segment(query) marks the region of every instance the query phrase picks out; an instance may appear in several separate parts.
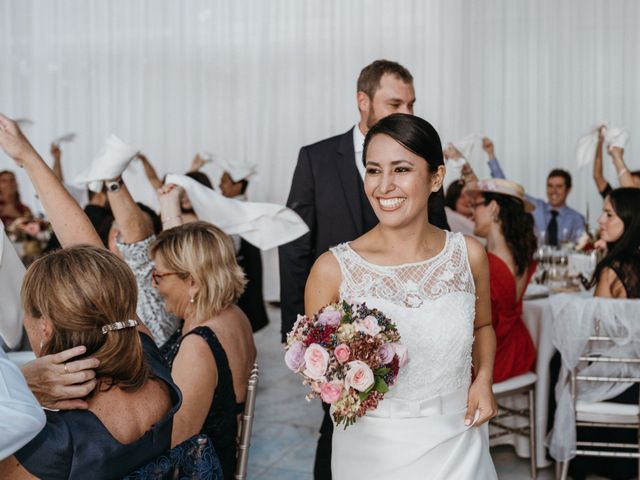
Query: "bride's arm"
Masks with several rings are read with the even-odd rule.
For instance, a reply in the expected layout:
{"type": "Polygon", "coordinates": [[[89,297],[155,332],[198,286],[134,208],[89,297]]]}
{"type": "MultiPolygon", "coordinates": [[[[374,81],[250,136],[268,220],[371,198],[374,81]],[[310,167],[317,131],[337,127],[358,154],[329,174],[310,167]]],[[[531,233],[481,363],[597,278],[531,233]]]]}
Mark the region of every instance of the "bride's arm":
{"type": "Polygon", "coordinates": [[[468,254],[470,264],[476,288],[476,314],[474,324],[474,341],[472,349],[472,358],[474,373],[474,380],[469,390],[468,407],[465,417],[465,422],[468,426],[473,422],[476,410],[480,413],[474,425],[479,425],[491,419],[497,414],[497,406],[492,391],[494,362],[496,347],[496,338],[492,325],[489,280],[489,269],[487,257],[483,247],[475,239],[466,238],[468,254]]]}
{"type": "MultiPolygon", "coordinates": [[[[341,274],[339,265],[334,255],[330,252],[326,252],[315,261],[311,270],[306,283],[304,296],[305,314],[310,316],[317,312],[325,305],[339,301],[339,288],[341,280],[341,274]]],[[[303,314],[303,312],[298,313],[303,314]]]]}

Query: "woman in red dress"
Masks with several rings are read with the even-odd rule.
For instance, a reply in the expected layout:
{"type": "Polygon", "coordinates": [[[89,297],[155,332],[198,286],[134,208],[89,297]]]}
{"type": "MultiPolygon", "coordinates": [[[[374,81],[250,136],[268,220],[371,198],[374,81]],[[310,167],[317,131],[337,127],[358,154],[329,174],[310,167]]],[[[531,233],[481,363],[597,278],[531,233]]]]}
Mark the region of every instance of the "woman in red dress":
{"type": "Polygon", "coordinates": [[[536,238],[534,232],[534,220],[530,213],[535,207],[524,198],[524,188],[517,183],[501,179],[481,180],[468,188],[467,192],[471,195],[475,226],[474,234],[487,239],[487,250],[489,262],[492,321],[496,333],[497,345],[494,372],[494,383],[501,382],[515,376],[531,371],[534,365],[536,354],[534,345],[522,318],[522,299],[536,266],[533,257],[536,247],[536,238]]]}

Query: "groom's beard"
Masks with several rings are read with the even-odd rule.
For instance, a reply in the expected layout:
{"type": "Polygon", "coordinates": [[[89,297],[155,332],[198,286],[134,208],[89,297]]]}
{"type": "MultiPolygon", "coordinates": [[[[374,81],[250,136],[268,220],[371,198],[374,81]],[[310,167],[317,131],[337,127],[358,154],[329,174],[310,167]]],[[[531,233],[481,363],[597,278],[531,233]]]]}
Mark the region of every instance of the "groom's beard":
{"type": "Polygon", "coordinates": [[[367,129],[371,129],[381,118],[376,114],[375,108],[371,104],[371,109],[367,117],[366,121],[367,129]]]}

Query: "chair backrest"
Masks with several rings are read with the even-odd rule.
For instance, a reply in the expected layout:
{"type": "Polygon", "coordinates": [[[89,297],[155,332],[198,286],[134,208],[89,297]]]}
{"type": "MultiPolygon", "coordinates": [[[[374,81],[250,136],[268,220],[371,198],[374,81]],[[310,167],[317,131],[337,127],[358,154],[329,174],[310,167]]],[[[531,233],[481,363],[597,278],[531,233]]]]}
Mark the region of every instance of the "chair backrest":
{"type": "Polygon", "coordinates": [[[199,434],[183,442],[139,469],[126,476],[123,480],[158,480],[195,479],[222,480],[223,476],[221,464],[209,438],[203,434],[199,434]]]}
{"type": "Polygon", "coordinates": [[[248,380],[247,393],[245,403],[245,407],[240,426],[238,438],[236,471],[234,476],[236,480],[245,480],[247,475],[247,470],[253,420],[255,408],[255,403],[259,377],[259,369],[257,363],[255,363],[248,380]]]}

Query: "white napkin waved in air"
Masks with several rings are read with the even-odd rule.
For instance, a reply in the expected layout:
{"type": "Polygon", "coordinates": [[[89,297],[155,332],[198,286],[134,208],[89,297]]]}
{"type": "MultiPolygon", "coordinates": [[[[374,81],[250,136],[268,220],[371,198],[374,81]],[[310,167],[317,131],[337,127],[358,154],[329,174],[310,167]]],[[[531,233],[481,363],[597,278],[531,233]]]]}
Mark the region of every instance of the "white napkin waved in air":
{"type": "Polygon", "coordinates": [[[103,181],[120,176],[126,169],[133,157],[137,154],[139,150],[127,144],[112,133],[105,141],[103,147],[86,170],[76,177],[75,183],[82,184],[88,184],[89,189],[95,192],[101,192],[103,185],[103,181]]]}
{"type": "Polygon", "coordinates": [[[213,190],[184,175],[169,174],[165,180],[165,184],[176,184],[185,189],[194,210],[199,219],[214,224],[229,235],[238,234],[250,243],[263,250],[268,250],[296,239],[308,232],[309,228],[297,213],[287,207],[275,204],[258,202],[249,202],[228,198],[213,190]]]}
{"type": "Polygon", "coordinates": [[[577,147],[577,161],[579,168],[587,165],[594,160],[598,141],[598,132],[601,127],[604,131],[604,144],[605,148],[612,147],[618,147],[625,148],[629,138],[629,132],[623,127],[616,127],[610,126],[605,122],[592,128],[590,132],[579,139],[577,147]]]}
{"type": "Polygon", "coordinates": [[[481,143],[482,137],[478,134],[470,134],[458,140],[446,143],[446,145],[451,144],[459,151],[463,158],[451,159],[445,159],[445,165],[446,169],[445,178],[443,182],[443,188],[445,192],[451,183],[455,182],[461,178],[461,173],[465,163],[469,161],[475,145],[481,143]]]}
{"type": "Polygon", "coordinates": [[[239,161],[240,162],[233,162],[226,159],[217,159],[213,162],[223,171],[228,173],[234,182],[238,182],[245,179],[248,179],[256,173],[256,165],[251,163],[239,161]]]}
{"type": "Polygon", "coordinates": [[[23,312],[20,297],[20,290],[25,270],[24,266],[8,237],[6,235],[2,221],[0,221],[0,336],[10,348],[16,348],[21,339],[23,323],[23,312]]]}

